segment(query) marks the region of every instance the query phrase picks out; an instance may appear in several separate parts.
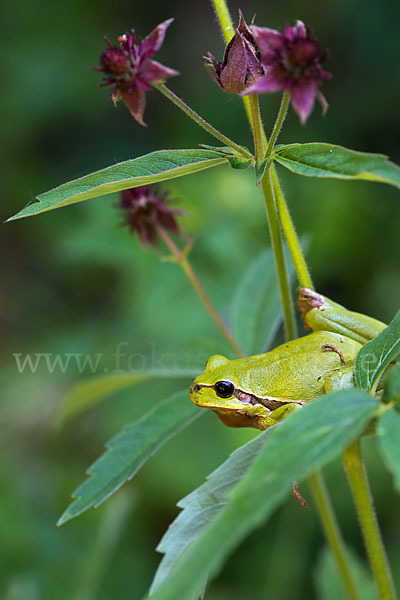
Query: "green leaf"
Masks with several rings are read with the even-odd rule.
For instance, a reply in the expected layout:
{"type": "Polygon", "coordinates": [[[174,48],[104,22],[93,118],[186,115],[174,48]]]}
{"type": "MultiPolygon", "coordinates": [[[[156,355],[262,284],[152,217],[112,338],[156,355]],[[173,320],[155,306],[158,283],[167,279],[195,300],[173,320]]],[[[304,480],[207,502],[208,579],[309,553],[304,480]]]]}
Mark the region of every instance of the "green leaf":
{"type": "Polygon", "coordinates": [[[259,185],[263,176],[264,176],[266,169],[269,164],[271,160],[269,157],[268,159],[260,160],[256,162],[255,167],[256,177],[256,181],[257,185],[259,185]]]}
{"type": "Polygon", "coordinates": [[[9,221],[37,214],[57,208],[126,189],[167,180],[194,173],[212,167],[226,163],[227,159],[218,152],[200,149],[186,149],[184,150],[161,150],[130,160],[120,163],[69,182],[42,194],[37,197],[38,202],[31,204],[9,219],[9,221]]]}
{"type": "Polygon", "coordinates": [[[227,503],[200,533],[199,537],[186,548],[168,576],[151,596],[151,600],[189,600],[204,578],[214,574],[227,556],[247,534],[262,524],[277,506],[289,493],[294,480],[301,482],[309,474],[340,455],[343,449],[362,432],[368,422],[376,414],[379,404],[374,397],[358,389],[347,389],[322,396],[289,416],[272,430],[264,432],[259,436],[267,436],[265,443],[246,474],[232,490],[227,503]]]}
{"type": "Polygon", "coordinates": [[[392,408],[385,412],[379,417],[377,425],[377,434],[380,448],[383,459],[387,467],[394,477],[394,481],[398,492],[400,492],[400,413],[392,408]]]}
{"type": "MultiPolygon", "coordinates": [[[[156,550],[165,555],[161,561],[156,573],[150,591],[151,595],[158,588],[168,575],[182,553],[200,534],[204,528],[218,513],[227,502],[229,490],[244,476],[267,439],[265,435],[260,435],[234,451],[227,460],[208,476],[206,482],[187,496],[178,502],[178,506],[183,509],[164,535],[156,550]]],[[[205,586],[206,578],[200,582],[200,590],[194,590],[190,600],[197,600],[205,586]]]]}
{"type": "Polygon", "coordinates": [[[379,154],[371,154],[347,149],[343,147],[331,144],[313,143],[283,145],[277,146],[273,157],[276,161],[290,170],[301,175],[316,177],[332,177],[342,179],[360,179],[387,183],[400,188],[400,167],[388,160],[386,156],[379,154]]]}
{"type": "MultiPolygon", "coordinates": [[[[347,594],[343,586],[342,580],[338,570],[337,565],[330,550],[327,547],[322,554],[318,562],[315,574],[315,581],[319,600],[337,600],[342,598],[346,598],[347,594]]],[[[378,600],[375,585],[368,568],[354,552],[347,548],[346,555],[346,562],[352,575],[355,586],[358,591],[360,600],[378,600]]]]}
{"type": "Polygon", "coordinates": [[[137,421],[127,426],[107,443],[105,453],[91,465],[87,472],[90,476],[73,494],[74,501],[70,504],[58,521],[57,525],[63,524],[91,507],[96,508],[127,481],[131,479],[149,458],[167,441],[181,429],[203,414],[189,399],[187,389],[161,402],[137,421]]]}
{"type": "MultiPolygon", "coordinates": [[[[234,295],[231,311],[231,327],[233,335],[239,345],[248,356],[264,352],[274,335],[281,319],[279,288],[276,275],[275,264],[272,250],[268,248],[262,252],[258,258],[251,264],[247,272],[239,280],[239,284],[234,295]]],[[[290,274],[294,272],[291,261],[288,265],[290,274]]]]}
{"type": "Polygon", "coordinates": [[[104,399],[122,390],[149,380],[164,379],[174,379],[187,378],[192,379],[202,371],[201,367],[197,369],[165,370],[154,370],[132,373],[116,373],[94,377],[79,383],[70,390],[65,397],[61,405],[57,419],[57,425],[61,425],[85,411],[104,399]]]}
{"type": "Polygon", "coordinates": [[[396,409],[400,409],[400,365],[394,365],[389,371],[387,376],[385,380],[383,401],[386,403],[392,402],[397,404],[396,409]]]}
{"type": "Polygon", "coordinates": [[[228,146],[217,147],[204,144],[200,144],[201,147],[206,149],[211,150],[217,153],[221,156],[226,158],[229,162],[232,168],[237,169],[246,169],[252,165],[254,159],[248,149],[243,147],[243,153],[239,153],[232,148],[228,146]]]}
{"type": "Polygon", "coordinates": [[[379,378],[384,370],[400,353],[400,310],[386,329],[384,329],[381,333],[363,346],[358,353],[355,363],[355,377],[356,385],[362,389],[369,391],[374,387],[375,382],[378,383],[379,378]]]}

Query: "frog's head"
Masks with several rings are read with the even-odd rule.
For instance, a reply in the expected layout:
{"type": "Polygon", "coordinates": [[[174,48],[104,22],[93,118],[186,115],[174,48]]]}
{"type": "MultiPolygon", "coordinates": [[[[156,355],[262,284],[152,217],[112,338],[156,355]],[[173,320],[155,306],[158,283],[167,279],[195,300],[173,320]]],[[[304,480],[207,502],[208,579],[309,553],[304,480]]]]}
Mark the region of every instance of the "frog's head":
{"type": "Polygon", "coordinates": [[[209,408],[215,412],[225,424],[234,427],[254,427],[260,429],[266,429],[269,414],[271,410],[255,402],[251,394],[243,392],[240,388],[241,360],[230,360],[220,355],[214,355],[207,361],[205,372],[194,380],[190,389],[190,397],[193,403],[201,407],[209,408]]]}

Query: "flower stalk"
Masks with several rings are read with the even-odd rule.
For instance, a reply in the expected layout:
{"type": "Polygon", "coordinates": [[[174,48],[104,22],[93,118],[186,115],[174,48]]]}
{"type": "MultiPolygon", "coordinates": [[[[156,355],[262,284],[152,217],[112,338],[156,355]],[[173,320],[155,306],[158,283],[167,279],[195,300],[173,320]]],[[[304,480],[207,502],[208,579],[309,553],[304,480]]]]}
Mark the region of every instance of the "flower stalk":
{"type": "Polygon", "coordinates": [[[346,549],[342,535],[340,531],[326,485],[321,472],[319,471],[310,476],[308,480],[319,515],[324,532],[330,546],[341,576],[349,600],[362,600],[359,595],[348,566],[348,562],[346,558],[346,549]]]}
{"type": "Polygon", "coordinates": [[[314,288],[309,269],[307,264],[291,217],[276,170],[274,165],[271,165],[271,176],[281,224],[291,255],[299,282],[301,287],[305,287],[313,290],[314,288]]]}
{"type": "Polygon", "coordinates": [[[214,127],[206,121],[191,108],[180,98],[163,83],[159,83],[157,84],[153,84],[153,87],[162,93],[166,97],[176,106],[181,109],[184,113],[197,123],[198,125],[225,145],[230,147],[237,152],[246,158],[253,159],[253,157],[251,153],[220,132],[214,127]]]}
{"type": "MultiPolygon", "coordinates": [[[[281,270],[281,283],[285,288],[285,295],[289,290],[289,297],[291,302],[290,291],[283,251],[283,247],[279,219],[282,214],[286,215],[285,222],[285,235],[291,248],[291,252],[295,265],[299,281],[305,281],[312,284],[306,264],[283,193],[277,196],[280,207],[278,216],[274,192],[278,187],[273,188],[271,177],[276,176],[276,183],[279,184],[273,164],[266,171],[261,181],[262,188],[267,197],[266,206],[272,217],[274,236],[277,242],[278,255],[274,252],[277,265],[279,259],[281,270]]],[[[316,473],[309,480],[312,488],[319,517],[348,595],[349,600],[359,600],[352,575],[349,569],[344,544],[333,508],[321,473],[316,473]]],[[[226,41],[230,39],[233,28],[225,0],[211,0],[213,4],[226,41]]],[[[248,96],[242,96],[243,102],[253,133],[256,127],[248,96]]],[[[293,313],[287,306],[288,335],[294,330],[293,313]]],[[[261,123],[262,139],[266,142],[265,133],[261,123]]]]}
{"type": "Polygon", "coordinates": [[[269,139],[266,154],[266,159],[271,157],[279,134],[281,130],[283,123],[286,117],[289,104],[290,100],[290,94],[286,90],[283,94],[279,111],[272,131],[269,139]]]}
{"type": "Polygon", "coordinates": [[[371,567],[375,580],[380,600],[396,600],[396,594],[394,588],[390,570],[378,525],[375,513],[366,471],[361,452],[360,439],[358,439],[346,449],[343,454],[343,461],[344,467],[352,493],[357,511],[371,567]]]}
{"type": "Polygon", "coordinates": [[[163,227],[158,227],[158,233],[171,252],[175,260],[180,266],[189,280],[196,293],[221,332],[224,336],[235,353],[239,357],[245,357],[244,353],[226,326],[217,312],[193,270],[187,258],[187,251],[181,251],[174,242],[163,227]]]}
{"type": "Polygon", "coordinates": [[[290,282],[285,259],[283,242],[276,203],[272,185],[270,169],[267,169],[261,180],[261,187],[265,203],[271,239],[271,243],[273,250],[275,261],[279,285],[283,315],[285,337],[288,341],[297,337],[297,328],[290,286],[290,282]]]}
{"type": "Polygon", "coordinates": [[[260,111],[258,96],[257,94],[253,94],[249,96],[252,118],[251,120],[254,139],[255,155],[256,162],[262,160],[264,155],[264,142],[263,129],[260,111]]]}

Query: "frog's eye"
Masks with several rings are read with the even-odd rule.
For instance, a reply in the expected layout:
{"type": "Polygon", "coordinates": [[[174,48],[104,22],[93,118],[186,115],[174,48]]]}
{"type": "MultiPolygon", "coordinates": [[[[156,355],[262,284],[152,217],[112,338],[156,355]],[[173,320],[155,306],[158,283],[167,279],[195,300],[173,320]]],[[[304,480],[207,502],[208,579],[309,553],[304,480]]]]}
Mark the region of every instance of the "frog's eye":
{"type": "Polygon", "coordinates": [[[233,396],[235,388],[233,383],[232,383],[228,381],[219,381],[214,384],[214,389],[219,397],[224,398],[228,398],[232,396],[233,396]]]}

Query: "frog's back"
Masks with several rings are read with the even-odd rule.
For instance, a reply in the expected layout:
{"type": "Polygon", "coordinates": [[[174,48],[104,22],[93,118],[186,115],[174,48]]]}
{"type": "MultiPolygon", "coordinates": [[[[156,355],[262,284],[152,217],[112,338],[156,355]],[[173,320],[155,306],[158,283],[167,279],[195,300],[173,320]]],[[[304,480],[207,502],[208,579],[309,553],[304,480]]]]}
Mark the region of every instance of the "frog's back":
{"type": "Polygon", "coordinates": [[[267,354],[253,356],[243,360],[241,380],[243,391],[251,390],[253,394],[263,398],[268,397],[287,400],[299,400],[299,389],[304,390],[304,396],[303,401],[308,401],[324,393],[324,384],[327,378],[334,372],[348,371],[352,368],[356,356],[362,345],[357,342],[339,334],[323,331],[318,331],[279,346],[267,354]]]}

